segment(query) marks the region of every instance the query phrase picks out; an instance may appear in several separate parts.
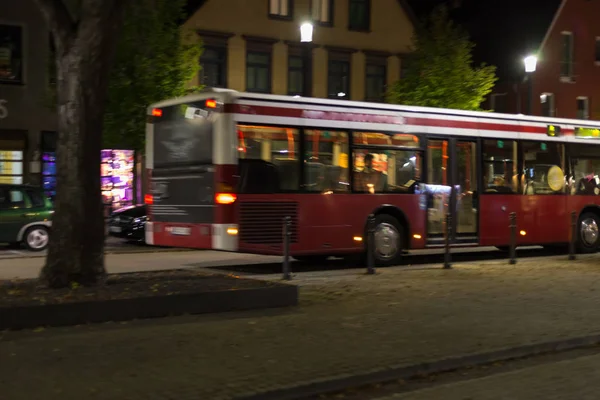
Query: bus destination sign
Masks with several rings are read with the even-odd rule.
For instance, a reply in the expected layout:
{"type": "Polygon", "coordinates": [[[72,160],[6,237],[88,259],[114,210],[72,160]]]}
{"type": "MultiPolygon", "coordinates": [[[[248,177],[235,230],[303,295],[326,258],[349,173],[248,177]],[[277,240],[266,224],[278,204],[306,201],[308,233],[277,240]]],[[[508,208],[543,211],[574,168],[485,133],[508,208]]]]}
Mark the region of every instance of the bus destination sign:
{"type": "Polygon", "coordinates": [[[575,127],[574,132],[575,137],[586,138],[600,138],[600,129],[596,128],[582,127],[575,127]]]}
{"type": "Polygon", "coordinates": [[[560,137],[561,135],[561,127],[556,125],[548,125],[547,128],[547,136],[552,137],[560,137]]]}

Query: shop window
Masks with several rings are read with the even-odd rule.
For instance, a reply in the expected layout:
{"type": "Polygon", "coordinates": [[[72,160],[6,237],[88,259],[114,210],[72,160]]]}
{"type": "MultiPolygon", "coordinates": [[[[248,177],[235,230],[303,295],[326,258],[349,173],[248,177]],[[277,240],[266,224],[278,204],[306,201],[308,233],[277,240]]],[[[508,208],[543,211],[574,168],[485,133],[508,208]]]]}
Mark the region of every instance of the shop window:
{"type": "Polygon", "coordinates": [[[318,23],[325,25],[332,25],[333,21],[333,12],[332,14],[333,6],[333,0],[311,0],[311,10],[312,20],[318,23]]]}
{"type": "Polygon", "coordinates": [[[297,192],[300,188],[299,130],[293,128],[245,125],[238,125],[238,131],[239,141],[238,145],[239,165],[239,192],[244,193],[264,193],[297,192]]]}
{"type": "Polygon", "coordinates": [[[483,164],[484,168],[483,175],[483,192],[487,194],[504,194],[517,193],[519,189],[518,181],[517,158],[517,142],[509,140],[490,140],[483,140],[483,164]]]}
{"type": "Polygon", "coordinates": [[[349,191],[348,156],[349,146],[348,134],[344,132],[324,130],[306,130],[304,140],[304,175],[305,179],[304,186],[304,190],[311,192],[334,193],[345,192],[349,191]]]}
{"type": "Polygon", "coordinates": [[[566,177],[564,171],[564,160],[563,147],[561,144],[552,142],[538,142],[528,141],[521,144],[522,148],[524,165],[523,174],[523,193],[529,195],[561,194],[565,192],[566,182],[566,177]]]}
{"type": "Polygon", "coordinates": [[[22,56],[23,52],[23,32],[22,27],[14,25],[0,25],[0,83],[23,83],[23,60],[22,56]]]}
{"type": "Polygon", "coordinates": [[[383,102],[384,100],[386,81],[386,66],[383,64],[367,64],[366,69],[366,101],[372,101],[383,102]]]}
{"type": "Polygon", "coordinates": [[[11,184],[23,184],[23,151],[4,151],[0,150],[0,183],[11,184]]]}
{"type": "Polygon", "coordinates": [[[130,150],[108,150],[101,150],[101,183],[102,197],[105,208],[107,214],[117,209],[128,206],[133,205],[134,200],[134,172],[135,162],[134,151],[130,150]]]}
{"type": "Polygon", "coordinates": [[[226,88],[226,78],[227,70],[226,63],[227,47],[216,47],[208,46],[204,48],[203,53],[200,59],[201,66],[199,83],[208,87],[215,87],[226,88]]]}
{"type": "Polygon", "coordinates": [[[274,18],[287,19],[291,19],[292,15],[293,4],[292,0],[269,0],[269,17],[274,18]]]}
{"type": "Polygon", "coordinates": [[[349,17],[348,28],[349,30],[366,31],[370,30],[370,14],[371,0],[349,0],[349,17]]]}
{"type": "Polygon", "coordinates": [[[328,94],[329,98],[344,99],[349,99],[350,95],[350,63],[349,61],[334,59],[330,59],[328,69],[328,94]]]}
{"type": "Polygon", "coordinates": [[[246,89],[248,92],[269,93],[271,90],[271,84],[270,80],[271,76],[271,53],[250,51],[247,53],[246,78],[247,80],[246,85],[246,89]]]}

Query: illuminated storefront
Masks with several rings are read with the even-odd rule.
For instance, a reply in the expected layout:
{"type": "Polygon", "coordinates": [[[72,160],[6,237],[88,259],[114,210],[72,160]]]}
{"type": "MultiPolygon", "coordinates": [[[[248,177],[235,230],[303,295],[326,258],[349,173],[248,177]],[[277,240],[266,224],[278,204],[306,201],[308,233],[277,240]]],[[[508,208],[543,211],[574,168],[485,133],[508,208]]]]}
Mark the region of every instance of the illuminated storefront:
{"type": "MultiPolygon", "coordinates": [[[[101,151],[101,164],[100,168],[101,180],[102,199],[107,214],[116,209],[130,205],[136,204],[139,197],[139,185],[136,185],[136,156],[134,151],[129,150],[106,149],[101,151]]],[[[42,185],[45,192],[52,198],[56,195],[56,134],[53,132],[44,132],[42,140],[42,185]]]]}

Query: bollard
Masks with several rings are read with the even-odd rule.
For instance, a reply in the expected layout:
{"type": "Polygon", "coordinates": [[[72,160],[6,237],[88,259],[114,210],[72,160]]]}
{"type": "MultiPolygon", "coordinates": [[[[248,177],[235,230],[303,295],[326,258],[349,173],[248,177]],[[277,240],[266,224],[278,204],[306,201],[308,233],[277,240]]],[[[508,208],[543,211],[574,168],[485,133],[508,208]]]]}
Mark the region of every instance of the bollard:
{"type": "Polygon", "coordinates": [[[509,216],[510,240],[509,251],[510,257],[509,264],[516,264],[516,244],[517,226],[517,222],[516,220],[517,216],[516,212],[511,212],[509,216]]]}
{"type": "Polygon", "coordinates": [[[367,274],[375,274],[375,265],[374,267],[375,261],[375,216],[371,213],[368,218],[367,237],[367,274]]]}
{"type": "Polygon", "coordinates": [[[576,252],[577,230],[577,215],[575,211],[571,211],[571,227],[570,232],[569,251],[569,255],[568,259],[571,260],[575,260],[576,258],[576,252]]]}
{"type": "Polygon", "coordinates": [[[283,280],[291,280],[290,254],[289,255],[290,249],[291,233],[291,217],[287,216],[283,219],[283,251],[284,255],[283,266],[283,280]]]}
{"type": "Polygon", "coordinates": [[[451,256],[450,249],[452,229],[452,218],[450,213],[447,213],[445,220],[445,247],[444,260],[444,264],[443,269],[451,269],[451,256]]]}

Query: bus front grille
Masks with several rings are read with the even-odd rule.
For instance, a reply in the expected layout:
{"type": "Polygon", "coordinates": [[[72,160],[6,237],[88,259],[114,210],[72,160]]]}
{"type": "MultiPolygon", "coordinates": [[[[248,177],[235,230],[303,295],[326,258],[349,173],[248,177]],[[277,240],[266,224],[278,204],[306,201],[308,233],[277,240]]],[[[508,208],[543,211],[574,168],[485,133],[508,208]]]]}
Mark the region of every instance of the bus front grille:
{"type": "Polygon", "coordinates": [[[291,219],[291,243],[298,243],[298,203],[294,202],[241,202],[239,206],[239,227],[240,241],[249,244],[282,244],[283,221],[288,215],[291,219]]]}

